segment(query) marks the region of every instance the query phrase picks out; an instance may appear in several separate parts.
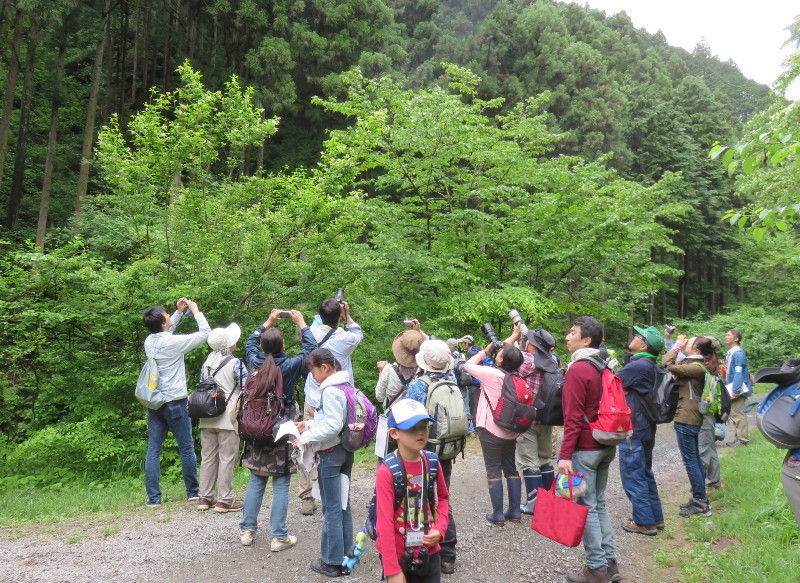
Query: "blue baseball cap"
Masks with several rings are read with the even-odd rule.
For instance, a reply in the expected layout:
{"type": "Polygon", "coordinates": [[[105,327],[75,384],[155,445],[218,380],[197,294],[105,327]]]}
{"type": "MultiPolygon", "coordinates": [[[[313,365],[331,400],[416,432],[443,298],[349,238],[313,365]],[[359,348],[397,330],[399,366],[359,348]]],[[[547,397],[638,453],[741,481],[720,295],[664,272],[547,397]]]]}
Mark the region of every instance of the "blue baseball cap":
{"type": "Polygon", "coordinates": [[[422,421],[435,421],[428,413],[424,405],[416,400],[410,399],[402,399],[396,403],[391,407],[387,422],[388,428],[397,428],[401,430],[408,430],[412,428],[422,421]]]}

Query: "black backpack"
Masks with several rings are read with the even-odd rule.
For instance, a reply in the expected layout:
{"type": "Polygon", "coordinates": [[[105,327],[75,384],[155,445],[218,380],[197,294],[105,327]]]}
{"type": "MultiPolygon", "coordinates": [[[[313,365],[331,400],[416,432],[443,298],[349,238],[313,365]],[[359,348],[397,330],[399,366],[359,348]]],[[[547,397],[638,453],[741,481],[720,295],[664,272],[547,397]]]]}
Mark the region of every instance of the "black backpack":
{"type": "Polygon", "coordinates": [[[563,426],[564,422],[562,404],[562,399],[564,380],[564,375],[560,369],[554,372],[549,372],[545,371],[541,386],[538,391],[534,403],[536,411],[534,419],[538,425],[563,426]]]}
{"type": "Polygon", "coordinates": [[[639,400],[643,414],[651,422],[657,424],[669,423],[673,421],[676,411],[678,400],[679,390],[672,374],[664,366],[656,364],[654,368],[655,376],[654,388],[649,392],[643,395],[639,395],[639,400]]]}
{"type": "Polygon", "coordinates": [[[453,370],[458,386],[468,386],[472,384],[473,376],[464,369],[466,362],[464,358],[459,352],[457,357],[454,352],[454,361],[453,370]]]}
{"type": "MultiPolygon", "coordinates": [[[[404,499],[406,492],[406,472],[398,451],[388,453],[381,462],[386,465],[392,473],[394,490],[394,511],[396,512],[404,499]]],[[[424,466],[429,477],[427,481],[428,485],[427,499],[432,508],[435,503],[437,478],[440,465],[437,455],[433,452],[426,450],[422,450],[424,466]]],[[[377,494],[374,488],[373,493],[368,509],[368,515],[363,529],[372,540],[377,540],[376,524],[377,520],[377,494]]]]}
{"type": "Polygon", "coordinates": [[[209,366],[208,376],[196,384],[195,391],[189,396],[187,405],[188,413],[191,418],[211,418],[220,416],[226,409],[228,402],[235,391],[232,391],[230,396],[226,399],[224,392],[219,386],[214,378],[234,356],[229,354],[212,374],[209,366]]]}

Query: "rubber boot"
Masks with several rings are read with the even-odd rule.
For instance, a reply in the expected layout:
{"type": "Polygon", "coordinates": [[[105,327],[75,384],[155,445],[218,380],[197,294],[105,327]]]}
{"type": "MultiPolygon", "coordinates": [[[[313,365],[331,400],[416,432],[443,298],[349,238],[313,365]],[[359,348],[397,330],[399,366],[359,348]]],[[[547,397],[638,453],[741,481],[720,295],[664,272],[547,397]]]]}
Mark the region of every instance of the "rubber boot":
{"type": "Polygon", "coordinates": [[[500,526],[504,526],[505,522],[505,517],[503,511],[503,486],[501,478],[496,480],[488,480],[488,486],[493,512],[486,515],[486,519],[491,523],[500,526]]]}
{"type": "Polygon", "coordinates": [[[549,490],[555,478],[555,474],[553,466],[549,464],[540,467],[541,474],[542,488],[546,490],[549,490]]]}
{"type": "Polygon", "coordinates": [[[521,497],[522,481],[519,476],[512,476],[506,478],[508,493],[508,504],[507,509],[504,514],[506,520],[516,523],[521,522],[521,497]]]}
{"type": "Polygon", "coordinates": [[[533,514],[533,511],[536,500],[537,490],[542,484],[542,478],[539,471],[527,469],[529,470],[523,470],[523,476],[527,493],[526,503],[521,506],[521,512],[527,514],[533,514]]]}

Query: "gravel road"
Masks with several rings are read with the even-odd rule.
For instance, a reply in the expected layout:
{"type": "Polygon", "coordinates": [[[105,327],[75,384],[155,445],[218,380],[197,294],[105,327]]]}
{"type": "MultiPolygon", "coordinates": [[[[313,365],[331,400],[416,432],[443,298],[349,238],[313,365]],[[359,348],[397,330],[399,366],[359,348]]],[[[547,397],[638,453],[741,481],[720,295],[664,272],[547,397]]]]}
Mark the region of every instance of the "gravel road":
{"type": "MultiPolygon", "coordinates": [[[[0,551],[5,558],[0,565],[0,581],[11,583],[95,583],[198,582],[233,583],[261,582],[302,583],[328,580],[310,571],[308,564],[319,556],[321,512],[309,517],[299,514],[299,501],[292,499],[289,520],[290,531],[300,539],[296,547],[279,553],[269,552],[268,507],[259,516],[262,529],[251,548],[240,546],[238,524],[240,513],[220,514],[196,511],[193,502],[169,502],[157,510],[144,507],[111,521],[88,517],[40,527],[15,540],[7,530],[0,541],[0,551]]],[[[489,503],[478,440],[469,440],[466,458],[454,466],[451,494],[458,531],[458,553],[456,574],[442,577],[445,583],[485,583],[501,581],[529,581],[539,583],[564,581],[565,574],[579,570],[584,562],[582,546],[570,550],[530,530],[529,522],[501,527],[490,526],[484,519],[489,503]]],[[[617,461],[613,462],[608,495],[621,571],[626,581],[643,581],[657,538],[625,533],[618,524],[630,514],[630,505],[620,486],[617,461]]],[[[674,493],[665,508],[668,522],[677,519],[677,506],[688,492],[688,482],[677,450],[671,425],[660,426],[653,468],[662,490],[674,493]]],[[[375,474],[364,467],[354,474],[351,495],[355,524],[363,524],[375,474]]],[[[374,547],[370,541],[361,562],[343,582],[379,582],[380,567],[374,547]]]]}

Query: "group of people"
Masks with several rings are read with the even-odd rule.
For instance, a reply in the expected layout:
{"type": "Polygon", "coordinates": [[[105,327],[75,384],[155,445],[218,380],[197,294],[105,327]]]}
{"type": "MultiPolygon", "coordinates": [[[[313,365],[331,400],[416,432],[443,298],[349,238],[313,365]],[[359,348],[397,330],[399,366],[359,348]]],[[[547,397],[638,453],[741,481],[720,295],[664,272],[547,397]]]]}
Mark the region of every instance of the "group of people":
{"type": "MultiPolygon", "coordinates": [[[[257,531],[257,520],[268,478],[273,477],[273,499],[270,511],[271,550],[277,552],[297,544],[287,527],[291,475],[298,472],[303,514],[314,514],[313,479],[295,459],[296,446],[310,445],[316,456],[316,476],[323,517],[320,557],[309,568],[330,578],[349,574],[346,560],[354,532],[350,500],[341,492],[352,471],[353,453],[342,447],[341,438],[348,405],[346,390],[354,385],[350,356],[364,337],[361,328],[352,318],[348,303],[332,298],[324,300],[310,327],[297,309],[288,313],[277,310],[247,338],[244,363],[232,355],[241,334],[238,324],[212,330],[194,302],[181,297],[171,317],[162,305],[148,309],[143,318],[150,332],[144,349],[158,364],[161,382],[171,399],[162,409],[148,411],[148,448],[145,474],[149,506],[160,506],[159,465],[161,446],[169,429],[178,442],[187,497],[198,502],[198,509],[219,512],[243,511],[240,527],[241,544],[250,546],[257,531]],[[287,417],[295,422],[299,437],[263,447],[245,442],[240,462],[252,472],[243,503],[233,500],[232,477],[240,445],[234,414],[200,421],[202,455],[199,482],[186,403],[187,395],[183,355],[207,340],[211,350],[200,376],[213,376],[228,398],[228,411],[235,411],[243,389],[280,386],[287,417]],[[287,356],[282,333],[274,324],[289,315],[301,334],[301,352],[287,356]],[[192,312],[200,330],[190,335],[171,334],[185,313],[192,312]],[[305,402],[301,421],[294,388],[303,377],[305,402]]],[[[535,396],[552,375],[563,375],[552,335],[546,329],[523,331],[518,323],[500,348],[492,342],[482,350],[470,336],[444,341],[426,335],[414,319],[410,329],[397,334],[392,344],[393,363],[380,361],[375,396],[383,405],[390,445],[376,472],[376,528],[384,575],[391,581],[436,581],[455,570],[457,535],[448,493],[455,460],[430,458],[429,428],[434,419],[426,406],[430,388],[443,381],[458,386],[482,451],[489,495],[488,523],[500,526],[534,512],[538,487],[549,488],[555,480],[553,427],[535,423],[521,434],[499,427],[494,417],[506,375],[519,375],[535,396]],[[397,475],[407,476],[399,495],[397,475]]],[[[691,483],[692,498],[681,509],[682,517],[710,513],[706,489],[720,487],[713,423],[700,414],[697,403],[706,373],[717,374],[724,368],[734,397],[735,446],[747,443],[747,420],[741,409],[752,388],[746,356],[739,346],[741,334],[732,329],[725,337],[730,349],[724,366],[719,364],[715,338],[679,336],[673,344],[669,328],[663,333],[653,327],[635,328],[624,366],[618,371],[634,421],[632,439],[619,445],[621,483],[632,504],[632,516],[621,523],[626,531],[653,536],[664,527],[664,517],[652,467],[656,427],[643,413],[640,399],[654,388],[658,353],[667,348],[662,360],[680,387],[675,423],[678,446],[691,483]]],[[[588,424],[597,419],[601,391],[599,371],[608,364],[601,325],[590,315],[576,318],[564,339],[571,358],[563,378],[564,435],[557,456],[559,474],[582,474],[586,489],[579,501],[589,509],[584,536],[585,568],[566,577],[572,583],[617,581],[621,580],[605,494],[609,470],[617,450],[594,440],[588,424]]]]}

